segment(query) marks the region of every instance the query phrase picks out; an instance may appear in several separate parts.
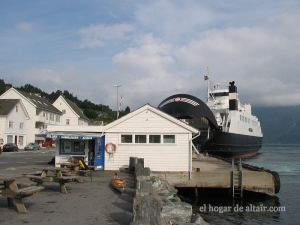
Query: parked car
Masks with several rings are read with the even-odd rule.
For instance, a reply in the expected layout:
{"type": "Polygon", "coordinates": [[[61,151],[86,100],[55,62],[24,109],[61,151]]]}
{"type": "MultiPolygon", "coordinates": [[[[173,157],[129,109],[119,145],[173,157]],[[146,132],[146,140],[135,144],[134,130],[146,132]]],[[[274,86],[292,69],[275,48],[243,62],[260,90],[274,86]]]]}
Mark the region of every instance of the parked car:
{"type": "Polygon", "coordinates": [[[40,148],[39,144],[35,143],[30,143],[26,145],[24,149],[25,150],[39,150],[40,148]]]}
{"type": "Polygon", "coordinates": [[[8,143],[4,145],[3,148],[3,152],[11,152],[18,151],[19,150],[17,145],[13,143],[8,143]]]}

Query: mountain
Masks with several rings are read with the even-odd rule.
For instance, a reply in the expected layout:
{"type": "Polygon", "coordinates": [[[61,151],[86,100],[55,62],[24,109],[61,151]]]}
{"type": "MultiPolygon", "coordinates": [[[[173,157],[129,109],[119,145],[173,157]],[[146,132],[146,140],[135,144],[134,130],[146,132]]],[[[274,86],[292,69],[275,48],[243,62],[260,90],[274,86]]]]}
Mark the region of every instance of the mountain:
{"type": "MultiPolygon", "coordinates": [[[[113,111],[108,105],[98,104],[94,103],[87,99],[83,100],[79,99],[67,90],[62,91],[58,90],[54,92],[48,93],[42,90],[41,89],[30,84],[26,84],[20,87],[13,87],[18,90],[29,93],[35,93],[40,95],[48,100],[52,103],[61,95],[62,95],[67,99],[75,103],[91,121],[93,125],[99,124],[99,121],[103,121],[104,123],[108,123],[116,119],[116,111],[113,111]]],[[[0,95],[5,92],[6,86],[11,84],[6,84],[4,80],[0,78],[0,95]]],[[[130,108],[127,106],[125,109],[120,111],[120,117],[124,116],[130,112],[130,108]]]]}
{"type": "Polygon", "coordinates": [[[288,144],[300,144],[300,106],[286,106],[284,107],[253,107],[253,112],[259,119],[261,123],[262,129],[264,136],[264,143],[288,144]]]}

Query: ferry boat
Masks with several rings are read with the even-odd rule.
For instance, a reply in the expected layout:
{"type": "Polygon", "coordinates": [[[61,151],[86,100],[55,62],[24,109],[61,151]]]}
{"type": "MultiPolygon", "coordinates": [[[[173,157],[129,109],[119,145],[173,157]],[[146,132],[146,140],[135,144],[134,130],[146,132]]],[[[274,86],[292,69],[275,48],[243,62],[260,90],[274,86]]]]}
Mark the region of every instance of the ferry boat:
{"type": "Polygon", "coordinates": [[[260,148],[261,148],[263,136],[260,123],[257,117],[252,115],[251,104],[242,104],[239,99],[237,88],[234,81],[230,82],[228,86],[217,84],[213,84],[208,81],[208,92],[207,101],[205,102],[194,96],[185,94],[178,94],[168,97],[159,104],[158,108],[163,111],[197,128],[201,133],[193,140],[193,144],[198,150],[206,152],[210,154],[217,155],[224,157],[237,157],[246,158],[255,155],[260,148]]]}

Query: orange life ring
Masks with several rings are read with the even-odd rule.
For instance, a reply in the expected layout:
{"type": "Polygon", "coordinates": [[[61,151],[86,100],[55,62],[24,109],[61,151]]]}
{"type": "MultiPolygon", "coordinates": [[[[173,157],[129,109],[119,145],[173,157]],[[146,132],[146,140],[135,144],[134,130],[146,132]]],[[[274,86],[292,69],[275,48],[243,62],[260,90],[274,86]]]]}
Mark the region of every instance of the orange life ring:
{"type": "Polygon", "coordinates": [[[114,154],[116,151],[116,144],[112,143],[107,143],[105,146],[105,151],[109,154],[114,154]]]}

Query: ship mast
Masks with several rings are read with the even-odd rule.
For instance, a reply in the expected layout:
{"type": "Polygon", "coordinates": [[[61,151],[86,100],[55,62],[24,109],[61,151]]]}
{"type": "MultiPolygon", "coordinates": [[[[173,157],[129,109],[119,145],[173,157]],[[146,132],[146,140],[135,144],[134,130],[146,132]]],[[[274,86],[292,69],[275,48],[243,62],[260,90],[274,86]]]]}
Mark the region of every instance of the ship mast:
{"type": "Polygon", "coordinates": [[[210,85],[209,72],[208,65],[206,69],[207,69],[207,75],[204,76],[204,78],[207,82],[207,101],[209,101],[210,95],[210,85]]]}

